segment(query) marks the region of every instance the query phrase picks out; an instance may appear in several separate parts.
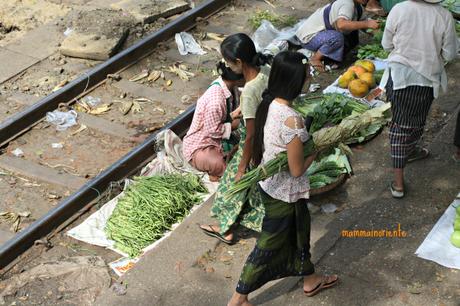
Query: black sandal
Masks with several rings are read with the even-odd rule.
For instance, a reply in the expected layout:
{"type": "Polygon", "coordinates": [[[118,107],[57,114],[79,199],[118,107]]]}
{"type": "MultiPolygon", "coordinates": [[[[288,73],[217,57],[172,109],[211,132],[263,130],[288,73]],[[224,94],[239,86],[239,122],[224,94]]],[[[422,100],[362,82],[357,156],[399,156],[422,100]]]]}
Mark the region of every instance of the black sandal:
{"type": "Polygon", "coordinates": [[[199,228],[207,235],[218,239],[223,242],[229,245],[235,244],[233,240],[229,240],[222,236],[219,232],[215,231],[212,225],[208,225],[211,230],[206,229],[202,227],[198,223],[199,228]]]}

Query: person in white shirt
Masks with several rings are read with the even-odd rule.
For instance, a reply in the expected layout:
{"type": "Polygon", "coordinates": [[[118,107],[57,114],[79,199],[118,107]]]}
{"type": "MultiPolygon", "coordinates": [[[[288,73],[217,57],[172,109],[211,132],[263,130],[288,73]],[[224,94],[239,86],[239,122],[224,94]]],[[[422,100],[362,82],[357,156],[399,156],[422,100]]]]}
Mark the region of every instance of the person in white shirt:
{"type": "Polygon", "coordinates": [[[296,33],[302,47],[316,53],[309,60],[311,65],[320,72],[324,72],[323,58],[325,57],[337,62],[342,62],[344,55],[350,50],[359,44],[359,30],[374,29],[379,29],[379,22],[371,19],[365,20],[363,13],[363,5],[367,4],[368,0],[337,0],[319,9],[305,20],[296,33]]]}
{"type": "Polygon", "coordinates": [[[417,146],[423,133],[427,116],[434,98],[438,96],[440,87],[445,90],[447,86],[447,78],[444,66],[445,62],[453,60],[457,54],[457,38],[455,28],[455,22],[450,12],[440,5],[441,0],[409,0],[398,4],[393,7],[387,19],[382,42],[384,49],[391,52],[388,58],[389,64],[382,79],[381,85],[385,86],[388,99],[392,104],[392,121],[390,127],[390,137],[391,152],[394,174],[394,179],[389,186],[393,197],[401,199],[404,195],[404,168],[406,163],[427,157],[429,153],[427,149],[417,146]]]}

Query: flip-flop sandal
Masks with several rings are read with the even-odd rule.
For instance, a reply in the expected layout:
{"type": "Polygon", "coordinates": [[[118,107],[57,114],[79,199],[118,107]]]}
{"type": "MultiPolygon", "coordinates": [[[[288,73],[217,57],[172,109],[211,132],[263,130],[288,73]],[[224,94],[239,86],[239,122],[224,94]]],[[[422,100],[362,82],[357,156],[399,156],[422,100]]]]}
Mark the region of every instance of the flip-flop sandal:
{"type": "Polygon", "coordinates": [[[429,153],[428,149],[424,148],[417,147],[413,150],[415,151],[408,157],[407,162],[410,163],[419,160],[424,159],[428,157],[430,153],[429,153]]]}
{"type": "Polygon", "coordinates": [[[310,291],[305,291],[304,289],[304,294],[309,297],[311,297],[319,293],[321,290],[326,289],[332,287],[338,283],[339,278],[337,277],[335,280],[331,281],[328,282],[331,276],[323,276],[321,281],[314,289],[310,291]]]}
{"type": "Polygon", "coordinates": [[[394,188],[394,184],[393,180],[390,184],[390,190],[393,197],[399,199],[403,198],[405,194],[404,195],[404,190],[398,190],[394,188]]]}
{"type": "Polygon", "coordinates": [[[201,227],[201,225],[199,224],[197,224],[202,231],[207,235],[218,239],[223,242],[229,245],[235,244],[233,240],[229,240],[224,237],[218,232],[214,230],[212,225],[208,225],[211,230],[206,229],[201,227]]]}

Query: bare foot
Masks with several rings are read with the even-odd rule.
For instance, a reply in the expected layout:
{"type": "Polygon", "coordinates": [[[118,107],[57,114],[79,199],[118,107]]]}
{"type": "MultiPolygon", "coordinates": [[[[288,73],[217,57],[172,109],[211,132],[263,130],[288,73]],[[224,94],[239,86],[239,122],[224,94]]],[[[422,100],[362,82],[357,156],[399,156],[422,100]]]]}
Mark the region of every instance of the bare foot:
{"type": "Polygon", "coordinates": [[[325,72],[324,64],[319,60],[316,60],[312,58],[310,60],[310,65],[316,70],[320,72],[325,72]]]}
{"type": "Polygon", "coordinates": [[[228,306],[253,306],[248,300],[248,296],[246,295],[242,295],[238,293],[235,292],[230,300],[227,305],[228,306]]]}

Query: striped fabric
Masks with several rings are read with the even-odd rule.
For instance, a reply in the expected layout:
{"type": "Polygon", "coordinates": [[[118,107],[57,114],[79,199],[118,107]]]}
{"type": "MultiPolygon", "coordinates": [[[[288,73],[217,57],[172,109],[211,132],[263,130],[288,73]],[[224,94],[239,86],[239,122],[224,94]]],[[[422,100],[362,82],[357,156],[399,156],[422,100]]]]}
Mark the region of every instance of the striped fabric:
{"type": "Polygon", "coordinates": [[[259,187],[265,209],[265,215],[263,221],[261,234],[257,241],[256,245],[251,253],[248,257],[240,277],[236,290],[239,294],[248,294],[254,291],[270,281],[289,276],[306,276],[314,273],[314,267],[310,259],[310,217],[307,204],[305,199],[301,199],[294,203],[288,203],[272,198],[259,187]]]}
{"type": "Polygon", "coordinates": [[[391,75],[386,86],[387,96],[392,105],[392,119],[389,136],[390,140],[393,168],[404,168],[406,164],[407,159],[414,150],[417,144],[420,140],[423,134],[427,116],[434,98],[432,87],[414,86],[409,86],[403,89],[393,90],[393,83],[391,75]]]}

